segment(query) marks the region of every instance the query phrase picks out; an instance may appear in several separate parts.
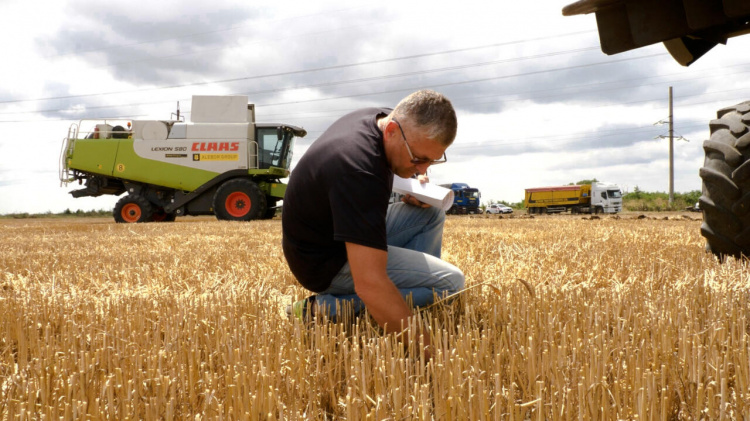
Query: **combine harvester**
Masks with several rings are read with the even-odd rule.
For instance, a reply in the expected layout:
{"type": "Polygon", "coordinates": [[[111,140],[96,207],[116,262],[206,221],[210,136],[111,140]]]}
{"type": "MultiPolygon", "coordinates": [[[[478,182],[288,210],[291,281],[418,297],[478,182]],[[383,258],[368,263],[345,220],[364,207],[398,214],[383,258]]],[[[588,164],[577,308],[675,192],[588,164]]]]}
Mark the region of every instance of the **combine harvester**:
{"type": "Polygon", "coordinates": [[[181,121],[178,108],[176,120],[84,120],[72,125],[63,143],[60,162],[60,179],[63,184],[78,181],[84,188],[70,192],[75,197],[128,194],[117,202],[112,215],[117,222],[174,221],[176,216],[195,215],[214,215],[221,220],[246,220],[271,218],[275,215],[278,200],[283,198],[287,186],[279,180],[288,177],[294,138],[307,135],[304,129],[286,124],[260,124],[255,122],[255,109],[245,96],[193,96],[192,101],[191,122],[181,121]]]}

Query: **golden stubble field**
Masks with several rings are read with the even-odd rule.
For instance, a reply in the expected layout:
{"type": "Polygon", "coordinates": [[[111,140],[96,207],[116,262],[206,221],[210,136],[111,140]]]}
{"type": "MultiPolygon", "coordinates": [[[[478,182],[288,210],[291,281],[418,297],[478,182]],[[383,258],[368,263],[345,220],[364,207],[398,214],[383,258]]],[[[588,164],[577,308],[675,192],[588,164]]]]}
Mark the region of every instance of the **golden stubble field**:
{"type": "Polygon", "coordinates": [[[361,419],[384,420],[419,419],[453,420],[660,419],[750,419],[750,284],[747,264],[732,260],[721,264],[705,252],[698,221],[674,216],[666,220],[623,215],[598,219],[554,216],[531,218],[448,217],[442,258],[464,269],[469,289],[457,300],[422,312],[436,348],[429,362],[413,347],[404,349],[392,335],[384,336],[365,316],[353,323],[319,323],[309,326],[287,320],[283,308],[306,293],[293,280],[280,251],[280,220],[244,223],[217,222],[209,218],[181,219],[175,223],[124,225],[105,219],[0,220],[0,419],[361,419]]]}

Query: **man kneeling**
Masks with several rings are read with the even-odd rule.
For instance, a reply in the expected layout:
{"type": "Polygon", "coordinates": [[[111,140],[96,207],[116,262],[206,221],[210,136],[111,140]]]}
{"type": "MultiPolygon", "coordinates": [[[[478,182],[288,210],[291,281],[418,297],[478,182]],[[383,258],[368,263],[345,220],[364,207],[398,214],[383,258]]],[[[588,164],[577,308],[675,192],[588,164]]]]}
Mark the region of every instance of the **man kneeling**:
{"type": "Polygon", "coordinates": [[[425,204],[408,195],[403,198],[403,203],[389,204],[394,174],[407,178],[418,174],[421,181],[428,181],[424,175],[429,166],[446,162],[445,152],[455,139],[457,127],[456,114],[449,100],[437,92],[422,90],[405,97],[395,108],[368,108],[353,112],[339,119],[314,142],[296,166],[290,178],[284,199],[282,216],[284,253],[293,274],[303,287],[317,294],[294,304],[291,311],[299,317],[305,308],[335,316],[337,304],[348,300],[357,312],[366,307],[373,318],[388,332],[399,331],[413,313],[404,298],[410,296],[414,306],[425,306],[433,302],[434,295],[452,294],[464,287],[464,275],[458,268],[440,259],[445,215],[443,211],[425,204]]]}

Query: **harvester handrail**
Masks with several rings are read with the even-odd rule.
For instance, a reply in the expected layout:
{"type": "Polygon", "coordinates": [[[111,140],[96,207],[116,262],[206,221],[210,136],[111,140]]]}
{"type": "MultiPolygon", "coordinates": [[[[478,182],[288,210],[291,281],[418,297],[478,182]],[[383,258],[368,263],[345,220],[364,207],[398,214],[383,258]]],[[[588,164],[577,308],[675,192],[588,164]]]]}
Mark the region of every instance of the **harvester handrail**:
{"type": "Polygon", "coordinates": [[[71,145],[70,144],[70,139],[76,139],[79,127],[75,122],[69,128],[67,137],[63,138],[59,160],[59,176],[61,183],[61,187],[71,181],[72,181],[66,159],[70,152],[71,145]]]}
{"type": "Polygon", "coordinates": [[[259,146],[257,141],[250,141],[248,147],[248,165],[249,169],[259,169],[259,146]]]}
{"type": "MultiPolygon", "coordinates": [[[[134,121],[130,118],[118,117],[103,117],[101,118],[87,118],[79,120],[79,128],[84,126],[84,122],[88,123],[89,122],[93,123],[94,127],[98,124],[110,124],[116,122],[120,122],[125,123],[134,121]]],[[[96,130],[92,129],[91,131],[83,132],[83,136],[92,134],[96,130]]],[[[82,133],[76,133],[76,137],[77,136],[82,133]]]]}

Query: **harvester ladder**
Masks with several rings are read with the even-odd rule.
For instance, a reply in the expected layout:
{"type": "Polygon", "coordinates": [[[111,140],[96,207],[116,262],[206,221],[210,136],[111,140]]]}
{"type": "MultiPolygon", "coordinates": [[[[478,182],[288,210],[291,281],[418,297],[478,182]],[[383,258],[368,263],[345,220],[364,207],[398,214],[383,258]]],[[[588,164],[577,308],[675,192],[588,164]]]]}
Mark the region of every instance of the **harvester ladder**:
{"type": "Polygon", "coordinates": [[[257,141],[252,141],[248,143],[248,169],[259,169],[259,146],[257,141]]]}
{"type": "Polygon", "coordinates": [[[61,183],[61,187],[71,181],[74,181],[70,173],[67,163],[67,157],[71,151],[71,139],[76,139],[78,134],[78,125],[74,122],[69,128],[67,137],[63,139],[59,162],[59,176],[61,183]]]}

